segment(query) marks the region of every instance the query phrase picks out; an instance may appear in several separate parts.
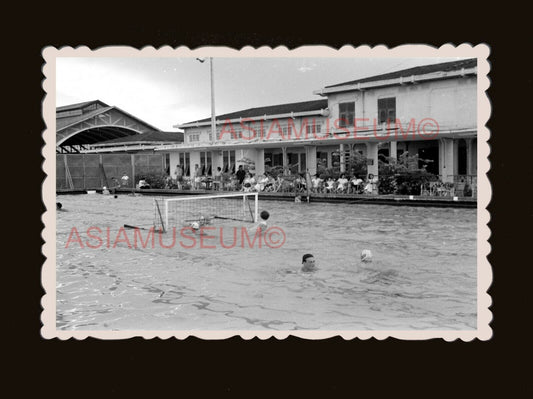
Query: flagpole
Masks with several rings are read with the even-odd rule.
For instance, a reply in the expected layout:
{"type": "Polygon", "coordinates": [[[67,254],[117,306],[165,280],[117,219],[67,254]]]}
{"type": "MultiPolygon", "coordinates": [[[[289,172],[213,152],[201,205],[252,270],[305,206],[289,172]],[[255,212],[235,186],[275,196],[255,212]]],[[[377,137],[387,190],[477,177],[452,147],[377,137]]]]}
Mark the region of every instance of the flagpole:
{"type": "Polygon", "coordinates": [[[214,141],[217,141],[216,131],[215,112],[215,104],[214,83],[213,61],[212,57],[209,58],[210,64],[210,71],[211,93],[211,127],[212,137],[214,141]]]}

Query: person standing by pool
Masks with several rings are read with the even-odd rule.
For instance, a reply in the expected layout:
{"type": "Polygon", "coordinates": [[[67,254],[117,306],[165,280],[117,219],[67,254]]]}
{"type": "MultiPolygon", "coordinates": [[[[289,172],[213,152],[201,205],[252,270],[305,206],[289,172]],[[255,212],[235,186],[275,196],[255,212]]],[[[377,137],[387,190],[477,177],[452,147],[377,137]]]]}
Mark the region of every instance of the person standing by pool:
{"type": "Polygon", "coordinates": [[[222,173],[221,168],[222,167],[218,166],[214,174],[214,179],[213,186],[214,190],[220,190],[220,189],[222,182],[222,173]]]}
{"type": "Polygon", "coordinates": [[[246,176],[246,173],[242,165],[239,165],[238,169],[236,173],[237,181],[238,185],[237,189],[241,189],[243,182],[246,176]]]}
{"type": "Polygon", "coordinates": [[[182,165],[177,164],[176,167],[175,172],[178,189],[181,189],[183,180],[183,168],[180,166],[182,165]]]}
{"type": "Polygon", "coordinates": [[[197,189],[199,181],[200,181],[200,174],[199,165],[195,163],[195,167],[193,173],[191,177],[192,188],[195,190],[197,189]]]}
{"type": "Polygon", "coordinates": [[[311,254],[304,254],[302,258],[302,266],[301,271],[304,272],[312,272],[317,270],[314,256],[311,254]]]}

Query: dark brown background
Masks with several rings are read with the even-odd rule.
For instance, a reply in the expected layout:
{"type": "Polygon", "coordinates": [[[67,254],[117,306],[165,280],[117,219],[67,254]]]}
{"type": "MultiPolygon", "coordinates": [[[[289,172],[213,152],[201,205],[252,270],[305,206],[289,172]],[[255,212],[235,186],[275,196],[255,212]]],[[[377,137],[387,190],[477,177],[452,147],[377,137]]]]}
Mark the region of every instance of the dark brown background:
{"type": "Polygon", "coordinates": [[[159,397],[165,393],[177,397],[203,397],[202,392],[243,394],[251,398],[263,393],[284,397],[300,397],[314,393],[324,397],[434,397],[440,394],[458,397],[485,395],[503,386],[507,397],[522,396],[531,385],[519,364],[521,359],[530,364],[525,352],[530,340],[526,328],[530,288],[522,288],[530,259],[520,257],[520,249],[531,245],[530,230],[520,231],[521,225],[531,222],[531,199],[523,195],[531,184],[531,133],[529,128],[531,73],[519,40],[525,27],[513,15],[510,28],[502,28],[505,12],[467,13],[463,4],[436,3],[413,6],[403,2],[395,8],[380,7],[375,10],[345,9],[339,4],[309,4],[303,9],[276,8],[274,4],[257,4],[258,9],[243,7],[240,16],[223,9],[212,13],[218,18],[212,22],[206,13],[207,3],[199,11],[183,10],[178,2],[171,8],[150,3],[113,8],[108,4],[71,4],[62,8],[41,10],[37,4],[5,15],[16,23],[3,36],[8,42],[4,47],[4,82],[10,89],[3,94],[11,111],[3,113],[10,126],[4,126],[4,150],[25,170],[20,174],[4,169],[4,208],[11,217],[5,234],[15,241],[7,250],[17,256],[3,264],[6,272],[3,286],[10,289],[4,300],[4,331],[8,336],[3,362],[9,371],[3,375],[14,391],[75,397],[85,394],[106,397],[128,392],[148,397],[159,397]],[[243,46],[282,45],[292,48],[302,45],[325,44],[337,48],[345,44],[396,45],[412,43],[441,44],[486,43],[491,47],[490,98],[494,109],[490,125],[492,201],[490,205],[493,253],[488,257],[494,269],[494,282],[490,290],[494,303],[493,339],[483,342],[405,341],[393,340],[346,341],[338,337],[322,341],[308,341],[297,338],[243,341],[239,337],[221,341],[136,339],[120,341],[43,339],[40,335],[42,246],[40,217],[44,210],[41,198],[43,129],[41,116],[42,47],[87,45],[92,49],[107,45],[194,47],[209,45],[243,46]],[[211,27],[220,31],[263,28],[265,33],[205,33],[211,27]],[[278,32],[285,27],[290,33],[278,32]]]}

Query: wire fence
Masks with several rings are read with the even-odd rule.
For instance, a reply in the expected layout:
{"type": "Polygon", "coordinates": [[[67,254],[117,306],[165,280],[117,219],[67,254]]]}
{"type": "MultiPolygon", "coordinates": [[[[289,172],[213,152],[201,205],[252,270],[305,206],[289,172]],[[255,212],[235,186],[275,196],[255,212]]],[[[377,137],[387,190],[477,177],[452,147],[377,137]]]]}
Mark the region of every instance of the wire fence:
{"type": "Polygon", "coordinates": [[[110,188],[134,188],[138,181],[146,175],[166,173],[165,156],[161,154],[56,154],[56,190],[77,190],[100,189],[104,186],[110,188]]]}

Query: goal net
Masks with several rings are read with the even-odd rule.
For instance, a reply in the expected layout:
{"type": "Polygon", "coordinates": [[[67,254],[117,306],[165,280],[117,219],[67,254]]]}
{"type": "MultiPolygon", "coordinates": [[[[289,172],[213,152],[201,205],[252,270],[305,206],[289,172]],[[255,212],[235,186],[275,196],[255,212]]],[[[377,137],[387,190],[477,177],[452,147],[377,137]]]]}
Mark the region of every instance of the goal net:
{"type": "Polygon", "coordinates": [[[188,196],[173,198],[154,199],[154,226],[156,230],[170,231],[173,227],[180,228],[196,223],[200,226],[208,224],[212,224],[214,220],[228,220],[248,222],[257,222],[258,214],[258,193],[233,193],[231,194],[226,194],[202,196],[188,196]]]}

